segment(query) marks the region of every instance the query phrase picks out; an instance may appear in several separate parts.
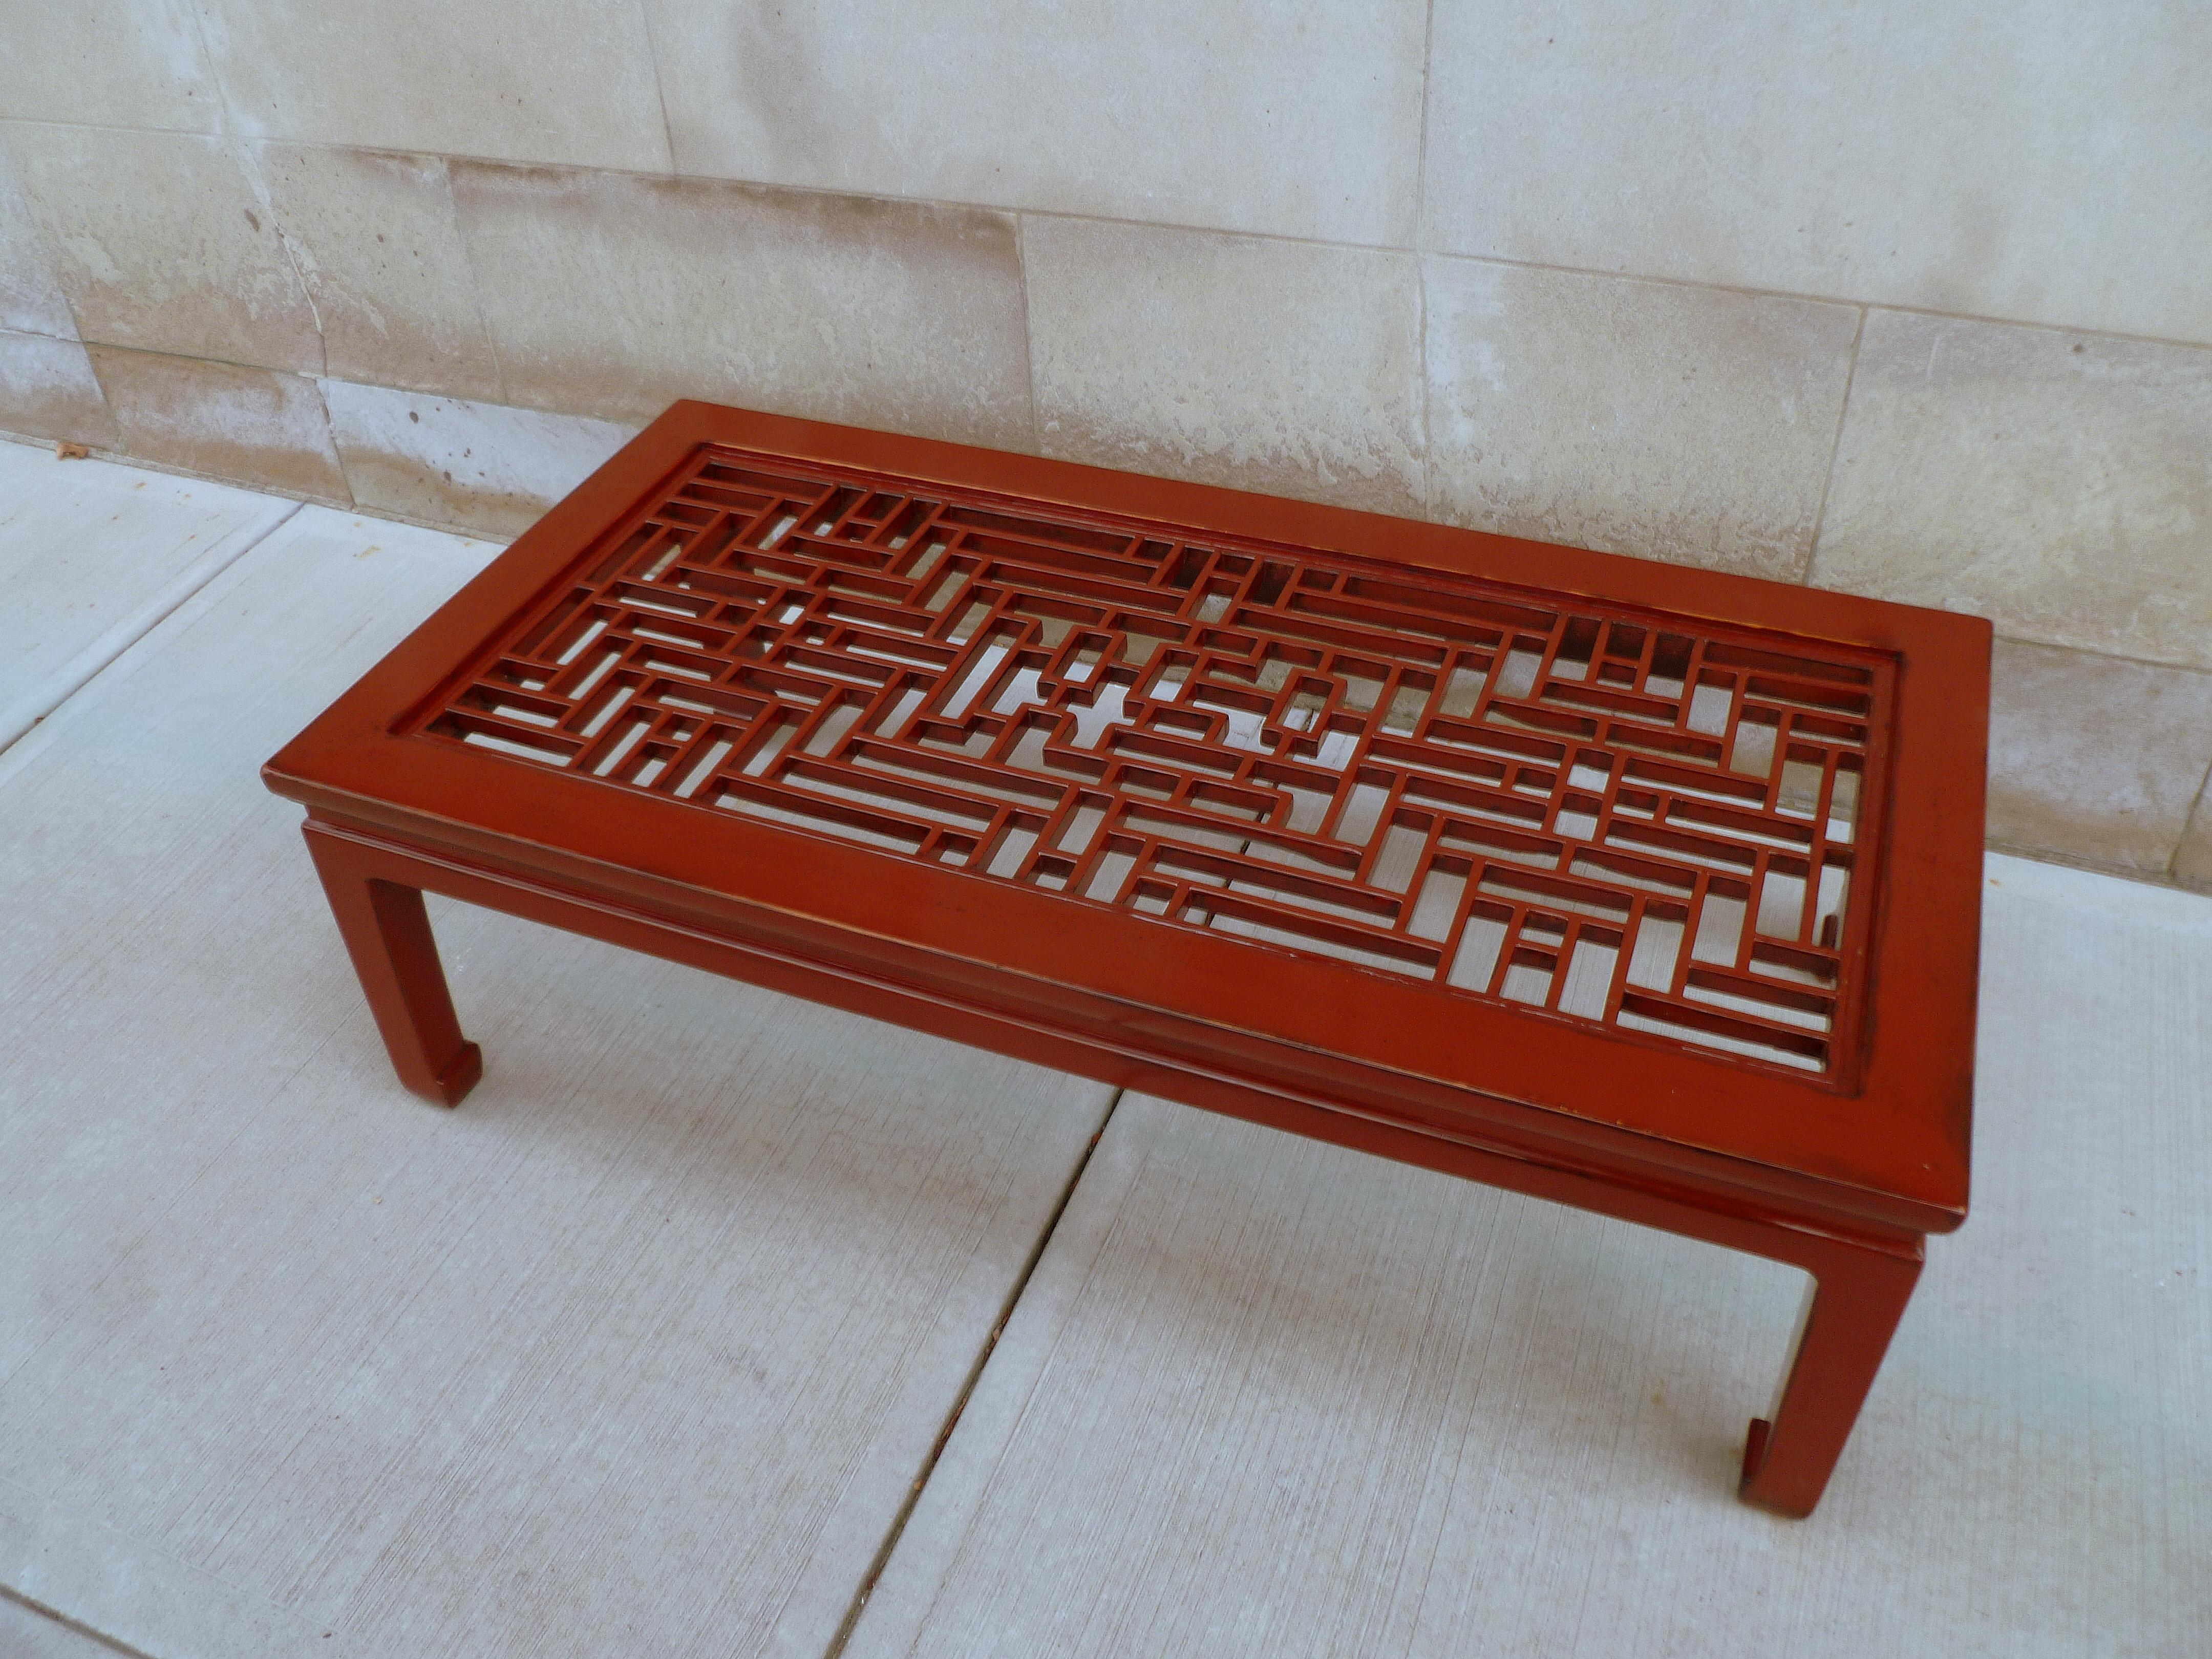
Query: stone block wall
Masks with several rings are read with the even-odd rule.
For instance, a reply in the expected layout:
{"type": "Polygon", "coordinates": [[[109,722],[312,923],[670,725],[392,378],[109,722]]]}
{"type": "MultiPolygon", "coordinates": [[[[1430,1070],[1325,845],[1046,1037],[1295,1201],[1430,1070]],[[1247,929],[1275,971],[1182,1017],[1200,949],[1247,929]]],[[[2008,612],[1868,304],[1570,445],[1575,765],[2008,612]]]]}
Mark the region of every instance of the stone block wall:
{"type": "Polygon", "coordinates": [[[342,9],[274,0],[0,0],[0,430],[491,535],[513,533],[672,398],[703,398],[1377,509],[1988,615],[1999,630],[1990,835],[1995,844],[2158,878],[2212,882],[2212,21],[2154,0],[2083,8],[1876,8],[1446,0],[1139,0],[1109,9],[880,0],[386,0],[342,9]]]}

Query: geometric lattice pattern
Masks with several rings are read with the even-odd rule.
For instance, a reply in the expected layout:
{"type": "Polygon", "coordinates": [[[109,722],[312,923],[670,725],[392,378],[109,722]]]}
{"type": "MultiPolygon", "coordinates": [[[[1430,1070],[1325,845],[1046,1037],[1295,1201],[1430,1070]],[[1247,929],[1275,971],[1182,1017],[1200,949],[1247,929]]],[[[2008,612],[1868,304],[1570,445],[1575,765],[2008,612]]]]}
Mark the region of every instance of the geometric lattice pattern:
{"type": "Polygon", "coordinates": [[[1662,1042],[1804,1071],[1833,1073],[1852,1040],[1874,849],[1860,829],[1874,820],[1891,669],[1869,653],[1779,640],[1384,563],[854,475],[709,447],[488,653],[414,729],[632,788],[1099,903],[1662,1042]]]}

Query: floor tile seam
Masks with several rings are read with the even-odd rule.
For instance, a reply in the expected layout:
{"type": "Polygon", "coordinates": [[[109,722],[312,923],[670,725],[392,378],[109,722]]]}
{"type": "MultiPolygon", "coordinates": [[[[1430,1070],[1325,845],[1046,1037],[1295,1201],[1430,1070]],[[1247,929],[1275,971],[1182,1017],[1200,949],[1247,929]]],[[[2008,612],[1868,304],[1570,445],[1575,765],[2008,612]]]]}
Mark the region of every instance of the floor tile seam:
{"type": "Polygon", "coordinates": [[[129,1659],[157,1659],[157,1656],[108,1635],[55,1607],[0,1583],[0,1601],[10,1602],[42,1619],[46,1620],[129,1659]]]}
{"type": "MultiPolygon", "coordinates": [[[[136,1566],[184,1575],[200,1590],[212,1589],[252,1613],[265,1613],[289,1622],[320,1628],[318,1621],[304,1619],[297,1611],[140,1534],[113,1525],[77,1508],[58,1502],[51,1493],[0,1474],[0,1504],[12,1497],[52,1510],[64,1529],[82,1540],[89,1536],[126,1553],[136,1566]]],[[[88,1619],[66,1613],[0,1578],[0,1596],[33,1609],[136,1659],[165,1659],[102,1629],[90,1620],[104,1617],[99,1607],[87,1607],[88,1619]]],[[[339,1637],[342,1644],[325,1650],[317,1644],[318,1659],[351,1659],[356,1651],[350,1636],[325,1628],[323,1638],[339,1637]]],[[[101,1589],[89,1599],[112,1607],[112,1589],[101,1589]]]]}
{"type": "Polygon", "coordinates": [[[0,714],[0,754],[7,750],[132,651],[151,633],[227,570],[297,516],[304,505],[295,501],[273,518],[233,531],[134,610],[131,611],[0,714]]]}
{"type": "Polygon", "coordinates": [[[1095,1130],[1089,1138],[1018,1275],[1002,1303],[999,1312],[896,1514],[893,1517],[824,1653],[823,1659],[841,1659],[858,1626],[872,1593],[889,1566],[902,1538],[941,1462],[962,1418],[979,1387],[1003,1334],[1012,1320],[1127,1092],[1115,1089],[1095,1130]]]}

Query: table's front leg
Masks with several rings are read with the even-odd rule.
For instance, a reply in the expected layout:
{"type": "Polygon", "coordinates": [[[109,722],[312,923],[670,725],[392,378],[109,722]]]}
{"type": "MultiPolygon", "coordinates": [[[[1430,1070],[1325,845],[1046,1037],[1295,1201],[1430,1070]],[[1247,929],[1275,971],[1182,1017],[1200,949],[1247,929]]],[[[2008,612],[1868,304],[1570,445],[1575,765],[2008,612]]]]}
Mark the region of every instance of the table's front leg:
{"type": "Polygon", "coordinates": [[[399,1079],[412,1092],[440,1104],[457,1105],[482,1076],[481,1051],[463,1036],[453,1008],[420,890],[378,877],[374,854],[349,838],[325,833],[311,820],[303,827],[306,839],[346,946],[399,1079]]]}
{"type": "Polygon", "coordinates": [[[1813,1275],[1793,1352],[1770,1419],[1753,1419],[1745,1455],[1741,1492],[1746,1500],[1787,1516],[1808,1516],[1818,1503],[1868,1395],[1921,1271],[1924,1249],[1917,1239],[1907,1250],[1884,1250],[1826,1240],[1802,1263],[1813,1275]]]}

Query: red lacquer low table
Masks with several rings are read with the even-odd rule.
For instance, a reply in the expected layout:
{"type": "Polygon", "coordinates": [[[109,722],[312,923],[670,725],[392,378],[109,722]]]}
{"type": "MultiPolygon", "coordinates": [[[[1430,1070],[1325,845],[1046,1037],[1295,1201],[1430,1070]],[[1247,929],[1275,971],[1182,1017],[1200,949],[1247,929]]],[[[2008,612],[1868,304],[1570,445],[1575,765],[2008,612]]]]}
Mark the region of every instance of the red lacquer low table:
{"type": "Polygon", "coordinates": [[[1778,1405],[1749,1431],[1742,1493],[1783,1513],[1808,1513],[1827,1480],[1919,1273],[1925,1233],[1957,1227],[1966,1212],[1990,631],[1981,620],[1214,489],[694,404],[679,404],[556,507],[269,763],[269,787],[308,806],[308,843],[400,1079],[434,1101],[458,1103],[481,1070],[453,1013],[420,896],[432,890],[1050,1066],[1791,1263],[1814,1279],[1778,1405]]]}

